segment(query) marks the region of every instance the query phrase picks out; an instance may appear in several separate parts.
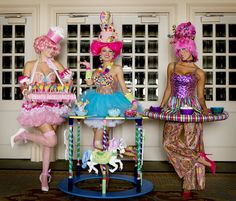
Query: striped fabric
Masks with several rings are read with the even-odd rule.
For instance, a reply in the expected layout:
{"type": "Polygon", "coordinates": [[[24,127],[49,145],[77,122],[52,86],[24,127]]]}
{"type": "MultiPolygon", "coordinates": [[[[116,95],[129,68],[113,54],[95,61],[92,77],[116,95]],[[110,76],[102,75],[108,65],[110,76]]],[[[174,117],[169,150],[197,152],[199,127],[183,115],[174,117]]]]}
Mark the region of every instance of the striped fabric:
{"type": "Polygon", "coordinates": [[[157,113],[151,112],[148,110],[147,110],[144,112],[145,116],[146,116],[152,119],[156,119],[166,121],[185,122],[196,122],[194,123],[201,122],[206,122],[219,121],[227,119],[229,116],[229,115],[225,110],[223,113],[215,115],[210,113],[209,115],[204,115],[197,113],[192,114],[194,115],[183,115],[178,112],[174,114],[169,113],[165,111],[163,112],[157,113]]]}

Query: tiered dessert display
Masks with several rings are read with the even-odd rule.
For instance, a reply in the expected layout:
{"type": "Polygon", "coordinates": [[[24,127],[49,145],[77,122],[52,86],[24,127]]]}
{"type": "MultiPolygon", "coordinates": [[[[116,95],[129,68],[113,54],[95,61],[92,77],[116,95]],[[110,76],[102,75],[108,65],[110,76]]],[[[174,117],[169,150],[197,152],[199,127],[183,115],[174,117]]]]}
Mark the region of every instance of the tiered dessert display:
{"type": "Polygon", "coordinates": [[[74,88],[72,85],[66,84],[64,86],[58,83],[49,83],[51,84],[43,83],[36,83],[30,85],[30,94],[29,92],[26,96],[26,98],[32,101],[39,102],[58,102],[71,103],[75,101],[76,99],[76,97],[74,93],[74,88]]]}

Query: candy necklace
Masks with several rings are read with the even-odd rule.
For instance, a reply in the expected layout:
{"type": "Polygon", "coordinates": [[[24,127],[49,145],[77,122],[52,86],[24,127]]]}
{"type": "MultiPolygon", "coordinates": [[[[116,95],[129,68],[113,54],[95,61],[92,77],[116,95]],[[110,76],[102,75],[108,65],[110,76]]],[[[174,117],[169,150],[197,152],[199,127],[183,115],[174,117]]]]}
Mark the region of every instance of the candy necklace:
{"type": "Polygon", "coordinates": [[[113,65],[113,62],[110,62],[109,65],[108,64],[103,72],[103,70],[104,64],[103,64],[98,67],[98,72],[103,75],[107,74],[107,72],[108,74],[113,65]]]}

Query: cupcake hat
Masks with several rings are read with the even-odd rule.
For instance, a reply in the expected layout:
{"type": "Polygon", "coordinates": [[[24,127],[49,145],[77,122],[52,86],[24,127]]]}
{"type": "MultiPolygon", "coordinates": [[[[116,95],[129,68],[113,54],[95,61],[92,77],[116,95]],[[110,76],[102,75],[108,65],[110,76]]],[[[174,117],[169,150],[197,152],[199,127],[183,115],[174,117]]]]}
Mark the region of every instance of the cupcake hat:
{"type": "Polygon", "coordinates": [[[101,25],[100,23],[101,31],[97,40],[93,40],[93,41],[90,47],[90,50],[93,56],[97,56],[100,54],[101,50],[103,47],[107,47],[113,51],[114,55],[113,59],[115,59],[121,52],[121,50],[123,46],[123,42],[119,41],[117,41],[117,33],[114,28],[113,25],[114,24],[110,22],[111,18],[110,12],[108,11],[103,11],[102,13],[101,11],[100,17],[101,25]]]}
{"type": "Polygon", "coordinates": [[[51,40],[57,44],[58,43],[64,38],[64,30],[60,27],[50,27],[50,28],[46,36],[47,37],[51,40]]]}
{"type": "Polygon", "coordinates": [[[169,35],[170,39],[171,37],[171,42],[169,43],[173,44],[176,56],[180,59],[179,50],[184,49],[188,49],[193,57],[193,61],[196,62],[198,59],[198,54],[196,49],[196,45],[194,39],[196,35],[196,30],[194,25],[189,22],[185,22],[187,23],[182,23],[177,26],[173,26],[173,35],[169,35]]]}

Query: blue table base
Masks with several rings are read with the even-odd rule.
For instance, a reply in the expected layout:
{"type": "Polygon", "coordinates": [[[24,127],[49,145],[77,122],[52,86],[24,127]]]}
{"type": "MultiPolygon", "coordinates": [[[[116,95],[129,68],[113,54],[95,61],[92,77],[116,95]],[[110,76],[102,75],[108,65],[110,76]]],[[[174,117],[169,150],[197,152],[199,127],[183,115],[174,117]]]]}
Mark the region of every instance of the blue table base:
{"type": "MultiPolygon", "coordinates": [[[[77,196],[86,198],[105,199],[120,199],[125,198],[136,197],[144,195],[152,191],[153,187],[153,185],[150,181],[143,179],[142,180],[142,184],[141,189],[137,190],[136,186],[128,190],[113,192],[108,192],[104,195],[103,196],[102,192],[89,190],[80,189],[79,187],[74,184],[76,184],[82,181],[94,179],[100,179],[103,177],[100,175],[96,175],[92,174],[90,175],[82,175],[79,177],[73,178],[73,185],[72,189],[68,189],[68,178],[63,180],[59,183],[58,188],[65,193],[75,196],[77,196]]],[[[113,174],[115,175],[110,175],[109,179],[121,180],[125,181],[130,182],[136,185],[137,181],[131,176],[113,174]]]]}

